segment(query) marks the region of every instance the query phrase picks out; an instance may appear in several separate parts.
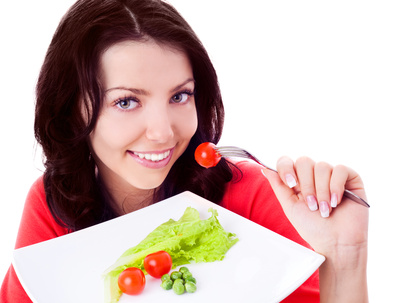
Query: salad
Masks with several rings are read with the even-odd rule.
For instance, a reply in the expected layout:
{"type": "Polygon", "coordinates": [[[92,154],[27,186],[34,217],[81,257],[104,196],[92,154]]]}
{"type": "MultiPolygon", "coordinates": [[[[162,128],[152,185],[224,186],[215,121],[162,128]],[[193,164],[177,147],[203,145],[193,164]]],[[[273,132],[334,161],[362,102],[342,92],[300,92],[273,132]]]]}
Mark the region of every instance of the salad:
{"type": "Polygon", "coordinates": [[[226,253],[238,240],[235,234],[225,231],[217,219],[218,213],[215,209],[210,208],[211,217],[205,220],[201,220],[198,211],[192,207],[188,207],[180,219],[176,221],[172,219],[160,225],[153,231],[142,241],[138,245],[127,250],[120,256],[116,262],[103,273],[104,279],[105,298],[104,303],[117,303],[122,293],[118,285],[118,277],[124,270],[131,267],[140,269],[144,274],[148,274],[144,267],[144,260],[147,255],[160,251],[165,251],[171,256],[172,262],[172,268],[182,265],[192,263],[221,261],[224,258],[226,253]]]}

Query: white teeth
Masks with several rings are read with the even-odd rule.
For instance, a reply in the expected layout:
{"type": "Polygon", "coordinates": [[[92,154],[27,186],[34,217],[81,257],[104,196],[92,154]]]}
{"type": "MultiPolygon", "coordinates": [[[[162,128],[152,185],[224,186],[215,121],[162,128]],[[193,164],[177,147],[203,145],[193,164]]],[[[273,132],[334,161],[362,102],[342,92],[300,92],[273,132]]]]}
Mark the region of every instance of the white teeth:
{"type": "Polygon", "coordinates": [[[166,158],[170,155],[170,151],[168,151],[163,153],[157,154],[151,154],[147,153],[147,154],[143,153],[139,153],[135,152],[133,153],[138,156],[142,159],[150,160],[155,162],[160,161],[166,158]]]}
{"type": "Polygon", "coordinates": [[[158,157],[159,158],[157,154],[151,154],[151,161],[158,161],[158,157]]]}

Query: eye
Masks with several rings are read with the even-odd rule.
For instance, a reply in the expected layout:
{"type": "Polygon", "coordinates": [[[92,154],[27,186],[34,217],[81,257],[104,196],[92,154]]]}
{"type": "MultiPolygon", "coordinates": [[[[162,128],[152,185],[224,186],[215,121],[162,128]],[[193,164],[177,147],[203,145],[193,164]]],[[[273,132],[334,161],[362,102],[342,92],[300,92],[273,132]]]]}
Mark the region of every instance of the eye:
{"type": "Polygon", "coordinates": [[[171,101],[175,103],[184,103],[188,101],[189,99],[193,94],[194,93],[189,91],[186,91],[175,94],[171,99],[171,101]]]}
{"type": "Polygon", "coordinates": [[[114,104],[119,108],[125,110],[129,110],[133,109],[138,106],[138,101],[134,100],[134,99],[129,97],[125,97],[125,98],[120,99],[114,104]]]}

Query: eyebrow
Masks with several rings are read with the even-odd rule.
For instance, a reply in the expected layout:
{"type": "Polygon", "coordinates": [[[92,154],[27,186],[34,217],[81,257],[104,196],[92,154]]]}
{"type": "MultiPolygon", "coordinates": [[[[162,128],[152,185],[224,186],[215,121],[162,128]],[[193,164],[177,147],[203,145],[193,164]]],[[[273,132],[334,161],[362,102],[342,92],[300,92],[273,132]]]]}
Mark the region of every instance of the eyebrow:
{"type": "MultiPolygon", "coordinates": [[[[130,91],[135,94],[140,95],[149,95],[149,92],[143,89],[134,88],[130,87],[121,86],[117,86],[106,90],[104,93],[107,93],[114,90],[125,90],[130,91]]],[[[176,92],[180,89],[187,84],[191,82],[195,83],[195,81],[193,78],[189,78],[183,82],[175,87],[171,90],[171,93],[175,93],[176,92]]]]}

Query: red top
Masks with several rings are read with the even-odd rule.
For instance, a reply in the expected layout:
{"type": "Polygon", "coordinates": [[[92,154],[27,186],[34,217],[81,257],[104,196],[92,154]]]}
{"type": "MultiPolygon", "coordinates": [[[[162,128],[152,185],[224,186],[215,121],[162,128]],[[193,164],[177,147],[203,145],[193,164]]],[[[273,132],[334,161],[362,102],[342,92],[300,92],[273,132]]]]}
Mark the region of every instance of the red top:
{"type": "MultiPolygon", "coordinates": [[[[254,163],[246,161],[236,163],[242,172],[242,178],[236,173],[233,181],[228,184],[226,192],[221,205],[228,209],[261,225],[298,243],[308,247],[309,246],[299,235],[287,219],[267,180],[261,173],[261,167],[254,163]]],[[[67,230],[56,223],[49,210],[46,202],[42,176],[32,186],[28,194],[25,205],[15,247],[15,249],[51,239],[66,234],[67,230]]],[[[32,302],[28,297],[22,287],[18,279],[12,266],[10,266],[2,285],[0,293],[0,303],[28,303],[32,302]]],[[[282,302],[301,302],[306,303],[315,302],[319,302],[319,289],[318,270],[306,282],[287,298],[282,302]]]]}

